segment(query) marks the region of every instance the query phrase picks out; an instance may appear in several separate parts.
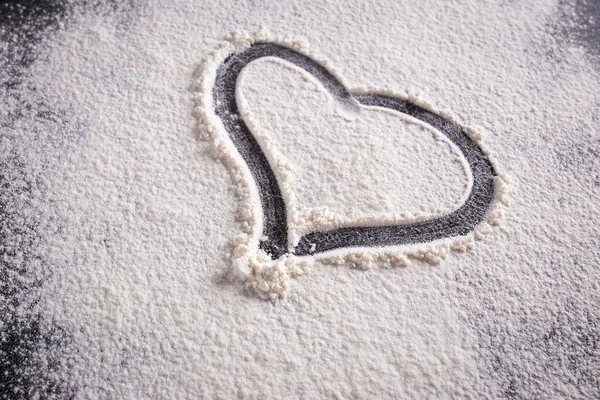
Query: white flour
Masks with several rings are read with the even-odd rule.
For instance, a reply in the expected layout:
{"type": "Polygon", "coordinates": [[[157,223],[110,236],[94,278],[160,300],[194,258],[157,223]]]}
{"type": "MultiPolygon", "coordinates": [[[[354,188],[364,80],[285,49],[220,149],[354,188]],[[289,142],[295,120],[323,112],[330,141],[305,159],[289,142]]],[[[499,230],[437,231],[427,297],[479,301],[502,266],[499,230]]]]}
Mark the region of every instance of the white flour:
{"type": "MultiPolygon", "coordinates": [[[[584,48],[551,35],[559,6],[552,1],[511,4],[423,2],[415,4],[334,2],[298,6],[290,2],[206,3],[152,0],[128,18],[75,13],[40,52],[39,59],[24,72],[20,96],[57,112],[63,118],[51,123],[26,109],[16,123],[3,125],[0,158],[15,154],[31,188],[31,202],[11,202],[23,225],[33,225],[41,238],[25,280],[45,279],[37,294],[44,300],[36,305],[44,320],[63,328],[67,339],[53,351],[61,367],[39,367],[83,398],[257,398],[598,397],[600,299],[598,114],[600,79],[584,48]],[[441,109],[445,106],[462,125],[474,127],[516,187],[506,219],[473,249],[473,240],[489,230],[486,223],[470,238],[407,249],[388,249],[323,255],[317,262],[289,258],[271,263],[252,253],[259,230],[255,188],[247,183],[244,167],[206,141],[194,112],[196,81],[203,76],[199,66],[231,31],[254,32],[261,24],[278,34],[305,38],[349,88],[380,87],[441,109]],[[268,294],[284,293],[293,277],[301,276],[282,300],[262,301],[229,281],[231,258],[247,286],[268,294]],[[404,268],[372,268],[360,272],[347,267],[406,265],[410,257],[427,261],[404,268]],[[451,250],[467,250],[434,267],[451,250]]],[[[399,115],[364,109],[356,119],[337,118],[314,83],[298,72],[266,60],[247,67],[238,94],[257,134],[263,132],[287,163],[294,179],[289,191],[296,197],[297,234],[329,221],[344,227],[374,218],[396,221],[445,213],[462,200],[471,179],[461,159],[445,141],[412,125],[394,131],[399,115]],[[346,171],[343,152],[351,148],[362,163],[377,157],[377,166],[346,171]],[[307,106],[298,110],[300,122],[284,133],[281,129],[294,114],[294,101],[307,106]],[[387,155],[381,154],[383,135],[398,134],[387,155]],[[347,130],[357,133],[350,143],[340,139],[347,130]],[[378,129],[362,142],[360,137],[377,123],[378,129]],[[436,200],[433,194],[438,187],[446,188],[436,200]],[[423,152],[416,156],[416,135],[423,152]],[[372,181],[359,179],[370,170],[372,181]],[[406,170],[421,161],[413,174],[406,170]]],[[[0,117],[6,119],[23,105],[2,91],[0,117]]],[[[37,357],[53,358],[41,344],[37,357]]]]}

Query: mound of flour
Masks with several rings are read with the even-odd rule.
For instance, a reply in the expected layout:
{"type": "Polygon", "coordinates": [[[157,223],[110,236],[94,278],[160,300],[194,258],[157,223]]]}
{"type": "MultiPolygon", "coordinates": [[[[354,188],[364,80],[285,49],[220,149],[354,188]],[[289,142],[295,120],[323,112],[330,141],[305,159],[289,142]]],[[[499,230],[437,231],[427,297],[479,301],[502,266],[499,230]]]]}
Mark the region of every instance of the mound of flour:
{"type": "MultiPolygon", "coordinates": [[[[365,7],[358,1],[297,5],[287,2],[205,2],[152,0],[137,8],[119,7],[100,13],[76,4],[34,47],[37,59],[20,62],[19,35],[2,35],[2,57],[16,72],[0,91],[2,190],[2,272],[0,350],[6,373],[0,378],[2,397],[211,398],[297,397],[301,398],[542,397],[598,398],[599,335],[598,284],[600,193],[598,134],[599,75],[585,45],[557,33],[569,14],[553,1],[496,4],[425,2],[413,5],[385,1],[365,7]],[[305,37],[339,72],[350,87],[385,87],[447,106],[463,125],[477,125],[483,141],[513,180],[516,189],[506,222],[471,251],[455,255],[438,267],[417,263],[410,268],[354,270],[316,263],[282,300],[266,302],[244,292],[228,278],[233,236],[247,229],[242,200],[228,169],[215,160],[213,147],[202,139],[193,109],[198,66],[232,31],[255,31],[262,24],[278,34],[305,37]]],[[[331,109],[295,110],[315,118],[293,126],[341,153],[318,155],[323,180],[311,185],[308,142],[294,142],[294,131],[279,130],[295,111],[288,92],[274,93],[273,82],[279,80],[318,100],[320,94],[298,73],[265,62],[245,72],[242,92],[257,128],[273,136],[296,172],[299,204],[310,210],[323,204],[338,214],[354,213],[357,219],[382,211],[442,213],[462,198],[467,175],[453,160],[457,154],[432,134],[407,125],[406,133],[423,136],[424,156],[382,157],[376,141],[339,142],[340,130],[367,131],[358,119],[328,124],[331,109]],[[357,160],[380,160],[372,170],[387,176],[372,180],[377,192],[359,185],[365,182],[335,166],[332,170],[349,180],[338,187],[326,164],[344,159],[344,145],[354,148],[357,160]],[[408,159],[417,163],[438,151],[445,156],[439,165],[424,164],[413,175],[406,173],[408,159]],[[434,199],[429,185],[447,185],[440,202],[434,199]],[[402,186],[422,182],[409,197],[402,186]],[[276,112],[269,104],[278,99],[287,105],[276,112]],[[356,193],[357,202],[349,202],[346,190],[356,193]],[[337,203],[331,188],[345,193],[337,203]],[[373,199],[385,208],[373,209],[373,199]]],[[[398,116],[372,110],[370,126],[380,124],[372,139],[384,134],[398,116]]],[[[399,138],[390,144],[398,154],[417,145],[399,138]]],[[[364,259],[341,258],[332,264],[360,266],[364,259]]],[[[370,258],[383,266],[391,255],[380,252],[370,258]]]]}

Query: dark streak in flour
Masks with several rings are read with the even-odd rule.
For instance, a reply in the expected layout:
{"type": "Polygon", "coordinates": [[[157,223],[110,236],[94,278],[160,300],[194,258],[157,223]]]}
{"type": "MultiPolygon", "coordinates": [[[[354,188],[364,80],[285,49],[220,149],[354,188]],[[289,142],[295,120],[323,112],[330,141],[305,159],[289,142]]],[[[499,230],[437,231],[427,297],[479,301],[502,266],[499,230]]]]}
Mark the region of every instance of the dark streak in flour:
{"type": "Polygon", "coordinates": [[[251,171],[258,186],[263,212],[263,235],[268,236],[259,246],[275,259],[289,252],[299,256],[323,252],[344,247],[368,247],[423,243],[445,238],[465,235],[472,231],[484,218],[494,198],[494,178],[496,174],[490,162],[479,146],[464,132],[463,128],[407,100],[376,94],[352,94],[324,67],[310,58],[284,46],[271,43],[255,43],[246,50],[231,55],[219,66],[213,94],[216,114],[222,121],[233,142],[251,171]],[[298,245],[290,251],[288,247],[288,234],[286,206],[274,172],[260,146],[241,117],[236,101],[235,92],[238,75],[249,62],[265,57],[276,57],[291,63],[305,70],[319,81],[336,101],[345,108],[356,109],[361,105],[388,108],[421,120],[441,132],[457,146],[465,157],[473,173],[473,185],[468,200],[457,210],[442,217],[415,223],[385,226],[348,227],[309,233],[301,238],[298,245]]]}

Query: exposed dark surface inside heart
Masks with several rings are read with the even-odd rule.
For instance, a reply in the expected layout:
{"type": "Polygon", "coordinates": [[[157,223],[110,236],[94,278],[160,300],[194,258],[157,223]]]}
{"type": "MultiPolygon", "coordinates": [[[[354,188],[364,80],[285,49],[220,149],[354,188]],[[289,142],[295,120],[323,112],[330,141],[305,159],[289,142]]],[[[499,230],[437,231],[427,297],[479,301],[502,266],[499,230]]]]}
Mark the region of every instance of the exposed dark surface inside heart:
{"type": "Polygon", "coordinates": [[[407,100],[376,94],[352,94],[324,67],[310,58],[291,49],[274,43],[255,43],[244,51],[230,55],[218,68],[213,95],[215,110],[236,147],[252,173],[258,187],[263,214],[263,233],[268,239],[260,241],[260,247],[275,259],[289,252],[298,255],[306,255],[346,247],[378,247],[429,242],[440,239],[465,235],[472,231],[483,219],[494,198],[494,182],[495,172],[490,162],[480,147],[458,125],[407,100]],[[305,70],[317,79],[338,103],[349,109],[355,109],[361,105],[388,108],[413,117],[431,126],[443,134],[458,147],[468,162],[473,174],[473,184],[468,198],[460,208],[447,215],[429,220],[414,223],[380,226],[347,227],[309,233],[301,238],[298,244],[291,252],[288,248],[288,232],[286,206],[276,176],[258,142],[241,117],[236,101],[235,94],[238,75],[247,64],[263,57],[276,57],[291,63],[305,70]]]}

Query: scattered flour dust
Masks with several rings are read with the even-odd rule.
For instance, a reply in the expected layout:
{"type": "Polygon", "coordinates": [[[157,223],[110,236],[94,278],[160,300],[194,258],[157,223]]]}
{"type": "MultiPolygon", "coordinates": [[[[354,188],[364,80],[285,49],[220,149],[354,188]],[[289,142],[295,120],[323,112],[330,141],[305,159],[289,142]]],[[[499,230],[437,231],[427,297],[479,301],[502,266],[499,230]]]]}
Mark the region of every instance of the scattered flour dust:
{"type": "MultiPolygon", "coordinates": [[[[600,82],[598,65],[590,62],[587,46],[555,34],[570,23],[557,1],[367,2],[240,1],[147,0],[133,13],[75,12],[35,49],[37,56],[27,66],[15,63],[19,82],[8,85],[0,72],[0,170],[2,219],[1,265],[0,296],[0,353],[9,350],[12,376],[0,375],[0,392],[7,398],[179,398],[183,399],[328,398],[600,398],[599,370],[600,360],[600,250],[600,130],[600,82]],[[340,81],[353,90],[374,85],[459,121],[477,141],[483,140],[515,184],[498,179],[496,207],[472,235],[422,246],[355,250],[321,255],[313,261],[289,257],[275,262],[255,251],[262,225],[255,184],[212,112],[208,92],[220,59],[256,40],[275,40],[340,70],[340,81]],[[214,51],[231,31],[254,31],[262,24],[277,32],[306,37],[311,49],[304,42],[271,36],[239,34],[214,51]],[[269,301],[263,301],[228,282],[232,261],[240,279],[269,301]],[[446,259],[447,268],[368,268],[406,264],[414,259],[434,264],[446,259]],[[516,191],[504,217],[504,189],[516,191]],[[303,279],[280,301],[279,296],[300,273],[303,279]],[[449,107],[451,113],[423,99],[435,99],[449,107]],[[472,247],[492,229],[484,244],[472,247]],[[204,59],[202,75],[193,74],[204,59]],[[228,168],[210,158],[213,152],[228,168]],[[198,140],[199,131],[211,141],[198,140]]],[[[429,191],[441,181],[428,181],[416,194],[424,208],[402,197],[411,215],[390,204],[390,215],[369,207],[373,198],[358,196],[356,207],[342,202],[339,209],[325,197],[326,213],[304,178],[307,167],[286,150],[291,141],[273,128],[282,122],[248,103],[245,116],[254,118],[254,133],[272,141],[271,161],[280,161],[279,177],[297,208],[292,226],[297,232],[327,223],[348,226],[372,215],[399,221],[448,211],[468,189],[469,174],[461,169],[461,157],[446,174],[455,182],[440,208],[430,207],[429,191]]],[[[248,67],[246,78],[266,67],[292,82],[304,74],[267,61],[248,67]]],[[[373,114],[384,131],[400,116],[365,109],[348,127],[373,114]]],[[[12,35],[0,45],[0,63],[22,38],[12,35]]],[[[250,89],[259,83],[246,80],[238,97],[260,100],[250,89]]],[[[425,148],[455,158],[443,140],[425,148]]],[[[299,84],[297,94],[314,89],[321,91],[312,81],[299,84]]],[[[405,135],[425,133],[411,124],[405,135]]],[[[332,110],[318,110],[325,124],[332,110]]]]}
{"type": "MultiPolygon", "coordinates": [[[[457,148],[441,134],[414,119],[401,119],[400,114],[375,107],[362,107],[358,116],[350,117],[343,115],[328,124],[318,110],[328,110],[313,101],[290,102],[285,96],[290,90],[278,75],[281,71],[253,71],[256,65],[266,61],[251,62],[238,77],[236,97],[242,116],[259,143],[276,174],[288,209],[289,245],[293,249],[302,235],[316,230],[349,226],[375,226],[422,221],[440,216],[455,210],[466,200],[472,183],[472,177],[467,162],[457,148]],[[305,189],[331,184],[312,196],[317,205],[309,208],[299,204],[296,165],[308,162],[304,173],[309,175],[316,159],[308,147],[328,149],[332,163],[344,164],[342,152],[363,147],[369,149],[358,162],[352,157],[352,170],[345,173],[327,167],[331,180],[321,179],[320,171],[305,183],[305,189]],[[346,203],[355,208],[361,188],[366,195],[388,190],[388,205],[395,201],[400,203],[384,211],[369,209],[377,199],[371,198],[362,204],[368,208],[362,211],[347,209],[335,212],[329,208],[346,203]],[[357,142],[354,149],[342,148],[349,132],[359,138],[370,137],[378,147],[373,151],[373,143],[357,142]],[[370,157],[380,157],[394,154],[393,170],[382,168],[380,159],[368,163],[370,157]],[[261,126],[265,116],[273,115],[273,110],[282,123],[265,129],[261,126]],[[388,185],[380,188],[370,183],[377,172],[383,173],[388,185]],[[279,132],[296,139],[286,151],[282,149],[279,132]],[[396,149],[406,151],[393,152],[393,135],[406,138],[396,149]],[[418,153],[421,146],[424,153],[434,153],[421,165],[417,164],[425,156],[418,153]],[[398,197],[403,192],[410,191],[410,205],[398,197]],[[334,199],[330,206],[318,206],[323,197],[334,199]],[[435,205],[428,211],[422,211],[428,197],[435,205]],[[324,130],[331,141],[325,144],[319,138],[324,130]],[[340,182],[347,187],[336,190],[333,182],[340,182]],[[295,154],[296,162],[291,163],[285,154],[295,154]],[[444,142],[446,151],[440,153],[439,142],[444,142]],[[410,124],[418,128],[408,132],[404,131],[410,124]],[[353,186],[348,176],[358,177],[353,186]],[[404,176],[393,176],[394,172],[404,172],[404,176]],[[364,170],[356,169],[361,160],[364,170]],[[399,193],[393,191],[393,186],[400,187],[399,193]],[[458,170],[451,165],[458,162],[458,170]],[[305,121],[313,123],[306,127],[305,121]]],[[[275,260],[257,246],[262,233],[262,212],[256,186],[250,172],[214,111],[213,90],[218,66],[231,54],[242,51],[254,43],[269,42],[289,47],[321,63],[343,82],[340,76],[325,59],[311,50],[305,40],[287,37],[275,37],[263,28],[255,33],[236,32],[203,60],[195,90],[196,113],[200,121],[200,129],[213,144],[214,155],[228,168],[235,184],[235,191],[240,200],[244,231],[234,239],[231,260],[233,271],[247,287],[264,297],[280,296],[289,286],[290,280],[307,272],[315,260],[324,265],[347,265],[360,268],[406,266],[412,259],[437,264],[446,259],[449,251],[468,251],[499,222],[508,204],[507,191],[509,179],[503,174],[496,178],[495,198],[485,219],[473,232],[465,236],[439,240],[429,244],[368,249],[341,249],[313,256],[298,257],[288,253],[275,260]]],[[[457,119],[448,110],[407,93],[396,93],[390,89],[370,88],[349,90],[353,93],[377,93],[405,99],[457,123],[457,119]]],[[[466,127],[469,136],[482,147],[482,136],[475,127],[466,127]]],[[[490,153],[484,149],[498,174],[498,167],[490,153]]],[[[335,106],[329,104],[329,114],[336,114],[335,106]]],[[[278,60],[277,64],[301,71],[278,60]]],[[[309,81],[309,73],[303,79],[309,81]]]]}

